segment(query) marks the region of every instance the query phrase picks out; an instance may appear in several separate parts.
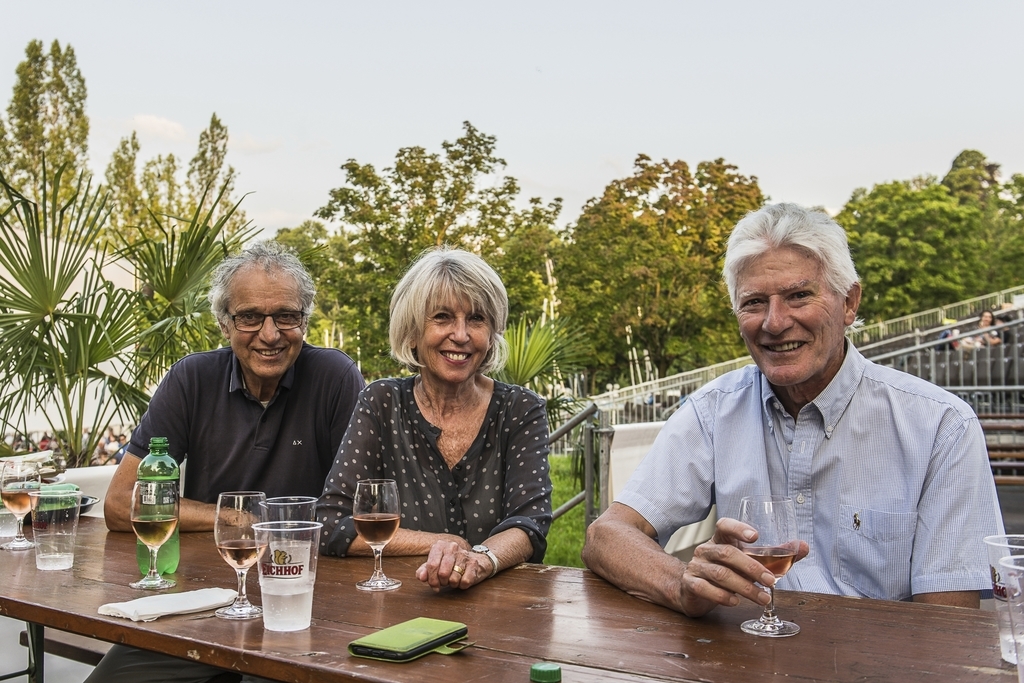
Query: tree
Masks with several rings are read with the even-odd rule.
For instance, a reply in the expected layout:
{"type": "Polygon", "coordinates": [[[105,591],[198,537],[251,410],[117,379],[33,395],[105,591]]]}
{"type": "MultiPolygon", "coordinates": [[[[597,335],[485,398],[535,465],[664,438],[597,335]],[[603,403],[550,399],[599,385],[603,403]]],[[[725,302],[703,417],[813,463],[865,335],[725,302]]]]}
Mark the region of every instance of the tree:
{"type": "Polygon", "coordinates": [[[764,201],[755,177],[746,177],[721,159],[699,163],[695,174],[683,160],[654,162],[645,155],[638,155],[633,176],[611,182],[600,197],[589,200],[577,222],[567,232],[556,265],[563,301],[563,312],[579,322],[591,344],[589,368],[593,391],[603,382],[628,381],[623,373],[630,361],[629,339],[647,353],[661,376],[740,356],[743,349],[721,276],[721,261],[729,231],[746,212],[758,208],[764,201]]]}
{"type": "MultiPolygon", "coordinates": [[[[324,294],[346,302],[345,320],[336,321],[346,328],[346,336],[357,339],[364,371],[372,376],[392,374],[398,369],[388,357],[387,318],[391,291],[410,264],[424,249],[445,244],[462,247],[480,254],[496,268],[519,312],[543,299],[537,282],[544,279],[545,265],[537,250],[552,242],[553,226],[561,207],[560,199],[545,205],[534,199],[525,211],[514,207],[520,190],[515,178],[500,175],[506,163],[495,155],[496,140],[464,122],[463,135],[453,142],[442,142],[442,154],[430,153],[421,147],[402,148],[397,152],[393,166],[378,171],[371,165],[360,164],[352,158],[342,166],[347,184],[331,191],[328,203],[317,211],[318,218],[338,221],[352,257],[345,263],[338,263],[347,284],[324,294]]],[[[539,309],[530,312],[539,317],[539,309]]]]}
{"type": "MultiPolygon", "coordinates": [[[[84,79],[78,68],[74,50],[70,45],[62,49],[57,39],[52,42],[49,53],[45,53],[42,41],[32,40],[26,48],[26,58],[18,66],[11,100],[7,109],[7,123],[0,126],[0,168],[10,184],[27,192],[38,193],[44,180],[43,156],[51,168],[67,167],[68,177],[74,177],[86,166],[89,126],[89,120],[85,113],[87,93],[84,79]]],[[[74,183],[67,183],[61,187],[66,192],[74,192],[74,183]]]]}
{"type": "Polygon", "coordinates": [[[224,228],[230,235],[243,229],[247,222],[233,195],[236,173],[232,166],[225,166],[228,138],[227,129],[214,112],[208,128],[200,133],[197,152],[190,162],[184,184],[179,180],[180,162],[173,154],[159,155],[145,162],[140,172],[138,168],[139,143],[135,132],[122,139],[112,155],[105,173],[106,184],[112,194],[112,213],[107,232],[127,236],[131,242],[144,236],[160,240],[163,233],[162,224],[171,218],[187,225],[196,214],[209,215],[214,208],[216,214],[229,217],[224,228]]]}
{"type": "Polygon", "coordinates": [[[999,191],[998,177],[1000,164],[990,163],[981,152],[974,150],[964,150],[954,160],[949,171],[941,182],[961,204],[970,204],[980,207],[985,207],[993,203],[999,191]]]}
{"type": "Polygon", "coordinates": [[[981,208],[974,202],[961,202],[946,185],[928,177],[876,185],[869,191],[862,188],[855,191],[836,220],[846,229],[864,292],[860,308],[860,316],[869,321],[885,320],[975,296],[986,290],[986,266],[983,260],[987,233],[981,208]]]}
{"type": "Polygon", "coordinates": [[[226,227],[229,233],[237,231],[246,223],[244,213],[237,211],[237,203],[233,198],[236,176],[236,170],[231,166],[226,164],[229,137],[227,128],[213,112],[208,127],[200,133],[197,152],[190,162],[187,177],[187,185],[190,202],[189,209],[198,209],[207,214],[215,205],[220,215],[228,216],[226,227]]]}

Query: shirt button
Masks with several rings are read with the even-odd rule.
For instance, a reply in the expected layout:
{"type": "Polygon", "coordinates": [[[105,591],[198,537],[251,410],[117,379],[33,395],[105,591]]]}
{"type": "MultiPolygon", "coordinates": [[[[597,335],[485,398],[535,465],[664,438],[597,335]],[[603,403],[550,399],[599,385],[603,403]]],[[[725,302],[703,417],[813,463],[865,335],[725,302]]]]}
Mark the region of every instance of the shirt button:
{"type": "Polygon", "coordinates": [[[805,502],[805,498],[803,494],[799,494],[796,498],[796,502],[799,504],[803,504],[805,502]]]}

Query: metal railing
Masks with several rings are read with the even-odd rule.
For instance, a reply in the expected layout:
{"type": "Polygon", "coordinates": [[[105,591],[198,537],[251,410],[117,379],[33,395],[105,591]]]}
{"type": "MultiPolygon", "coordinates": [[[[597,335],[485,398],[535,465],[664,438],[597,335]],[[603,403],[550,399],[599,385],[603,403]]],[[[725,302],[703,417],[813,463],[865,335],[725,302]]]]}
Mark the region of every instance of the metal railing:
{"type": "Polygon", "coordinates": [[[977,414],[1016,414],[1024,412],[1024,318],[986,328],[1000,335],[1001,344],[968,349],[962,341],[978,334],[977,329],[926,342],[911,347],[871,356],[874,362],[910,373],[935,384],[958,396],[970,404],[977,414]]]}
{"type": "Polygon", "coordinates": [[[858,348],[862,349],[867,345],[895,336],[911,334],[918,330],[943,327],[946,320],[961,320],[969,317],[984,309],[998,309],[1004,304],[1013,304],[1015,296],[1024,296],[1024,285],[1014,287],[952,304],[865,326],[855,332],[858,348]]]}

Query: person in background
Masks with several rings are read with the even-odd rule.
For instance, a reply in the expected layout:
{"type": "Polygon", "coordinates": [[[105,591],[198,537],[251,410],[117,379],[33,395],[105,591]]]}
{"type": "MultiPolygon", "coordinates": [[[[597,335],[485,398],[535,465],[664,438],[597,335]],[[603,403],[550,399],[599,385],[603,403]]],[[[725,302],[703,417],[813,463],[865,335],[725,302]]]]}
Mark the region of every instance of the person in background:
{"type": "Polygon", "coordinates": [[[998,345],[1002,343],[1002,339],[998,331],[990,329],[995,323],[995,317],[992,311],[987,309],[982,311],[979,317],[978,328],[978,333],[961,340],[961,345],[967,349],[998,345]]]}
{"type": "MultiPolygon", "coordinates": [[[[170,456],[179,462],[189,459],[178,523],[182,532],[213,530],[219,492],[245,489],[265,492],[268,497],[290,495],[319,495],[364,382],[354,362],[339,350],[313,347],[303,341],[315,296],[315,283],[296,257],[274,241],[257,242],[239,254],[225,259],[214,272],[209,295],[211,308],[229,345],[217,350],[192,354],[177,362],[160,383],[131,439],[107,492],[104,509],[107,526],[111,531],[130,532],[130,497],[140,460],[147,454],[150,437],[167,436],[170,456]]],[[[152,681],[206,681],[222,672],[215,667],[115,645],[86,680],[90,683],[120,683],[152,681]]]]}
{"type": "Polygon", "coordinates": [[[992,586],[982,537],[1002,532],[1002,523],[982,431],[973,410],[957,397],[915,376],[868,362],[844,336],[855,323],[862,292],[843,229],[828,216],[790,204],[774,204],[748,214],[736,226],[727,243],[724,276],[742,336],[756,364],[725,374],[693,393],[664,426],[651,449],[615,502],[589,527],[582,558],[590,569],[631,594],[697,617],[720,605],[733,606],[743,597],[764,606],[770,598],[755,582],[787,589],[884,599],[979,607],[980,592],[992,586]],[[780,581],[740,550],[737,543],[756,539],[756,530],[734,519],[743,495],[782,494],[794,499],[801,558],[780,581]],[[692,562],[682,562],[661,549],[678,527],[702,520],[715,502],[720,516],[713,539],[697,547],[692,562]]]}
{"type": "Polygon", "coordinates": [[[498,275],[478,256],[458,249],[440,248],[423,254],[410,268],[395,289],[391,303],[390,339],[392,356],[417,375],[374,382],[363,391],[325,485],[316,515],[324,523],[321,552],[332,556],[371,555],[371,548],[357,535],[352,518],[353,497],[358,479],[371,477],[396,479],[403,506],[401,528],[384,549],[390,555],[429,555],[415,575],[436,590],[446,586],[465,590],[522,561],[542,562],[546,547],[546,536],[551,520],[551,487],[548,471],[548,428],[544,400],[527,389],[498,382],[486,375],[502,368],[508,352],[503,335],[507,323],[508,298],[498,275]]]}
{"type": "Polygon", "coordinates": [[[115,464],[120,464],[124,456],[127,452],[128,438],[123,434],[119,434],[118,439],[119,447],[113,456],[112,461],[115,464]]]}

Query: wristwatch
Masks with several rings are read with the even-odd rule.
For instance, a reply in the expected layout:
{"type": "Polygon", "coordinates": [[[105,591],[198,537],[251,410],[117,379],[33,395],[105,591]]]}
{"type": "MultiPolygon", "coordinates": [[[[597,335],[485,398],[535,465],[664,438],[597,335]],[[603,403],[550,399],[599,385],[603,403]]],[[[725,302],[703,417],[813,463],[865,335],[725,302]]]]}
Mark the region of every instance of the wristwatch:
{"type": "Polygon", "coordinates": [[[498,571],[499,565],[498,560],[494,553],[485,545],[475,545],[470,549],[474,552],[484,554],[487,556],[492,563],[492,570],[488,578],[495,576],[498,571]]]}

